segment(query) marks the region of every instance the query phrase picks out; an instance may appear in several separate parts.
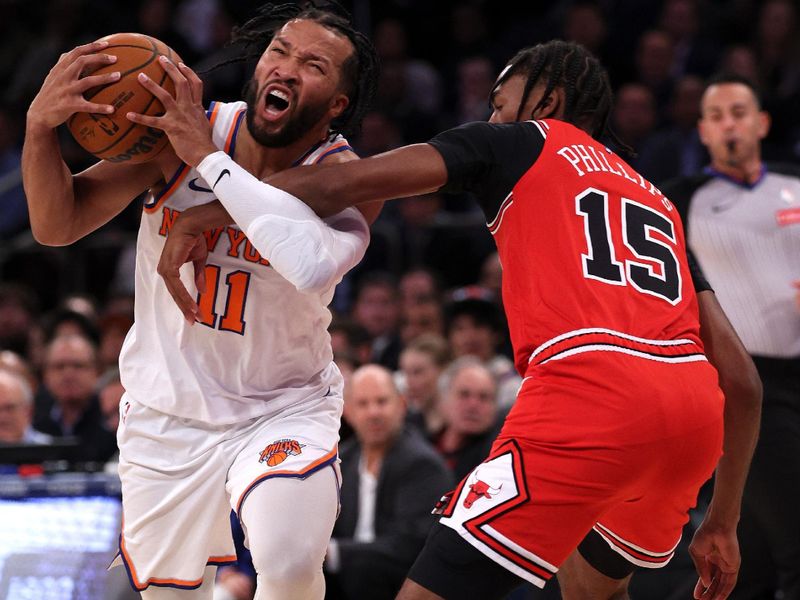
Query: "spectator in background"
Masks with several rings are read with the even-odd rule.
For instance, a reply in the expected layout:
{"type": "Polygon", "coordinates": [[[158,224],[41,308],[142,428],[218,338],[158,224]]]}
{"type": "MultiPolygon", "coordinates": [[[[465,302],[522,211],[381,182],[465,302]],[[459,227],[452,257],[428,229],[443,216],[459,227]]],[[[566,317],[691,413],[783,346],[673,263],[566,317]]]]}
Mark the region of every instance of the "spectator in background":
{"type": "Polygon", "coordinates": [[[69,336],[78,336],[86,338],[96,347],[100,340],[100,333],[94,321],[83,313],[67,308],[58,308],[44,316],[43,321],[43,329],[46,342],[50,342],[58,337],[69,336]]]}
{"type": "MultiPolygon", "coordinates": [[[[654,132],[658,122],[658,111],[653,91],[645,85],[638,83],[629,83],[622,86],[617,92],[615,105],[611,116],[614,130],[621,140],[629,146],[635,153],[639,152],[654,132]]],[[[633,157],[628,160],[633,167],[638,168],[638,157],[633,157]]]]}
{"type": "Polygon", "coordinates": [[[718,45],[717,40],[706,31],[701,35],[699,8],[697,0],[666,0],[663,5],[658,25],[659,29],[663,31],[671,38],[674,50],[673,54],[672,71],[673,76],[677,78],[690,74],[706,77],[712,73],[715,68],[719,58],[718,45]]]}
{"type": "Polygon", "coordinates": [[[417,427],[427,439],[431,440],[441,433],[444,423],[440,408],[440,398],[439,379],[450,360],[450,350],[445,338],[433,335],[422,335],[406,345],[400,356],[400,368],[398,379],[402,382],[400,386],[408,405],[407,421],[417,427]]]}
{"type": "MultiPolygon", "coordinates": [[[[769,137],[770,145],[778,148],[782,157],[791,151],[796,159],[800,154],[800,128],[797,117],[797,107],[800,102],[800,48],[798,23],[797,4],[789,0],[770,0],[760,4],[753,46],[758,60],[758,69],[762,86],[764,108],[770,112],[773,124],[769,137]]],[[[763,151],[769,160],[771,148],[764,146],[763,151]]]]}
{"type": "Polygon", "coordinates": [[[352,313],[353,317],[357,323],[366,329],[372,339],[371,355],[370,360],[391,369],[396,369],[400,350],[400,342],[398,331],[400,312],[399,294],[396,280],[390,274],[383,272],[372,272],[363,276],[359,282],[352,313]]]}
{"type": "Polygon", "coordinates": [[[797,483],[800,479],[800,312],[796,303],[796,288],[800,273],[800,169],[762,163],[761,144],[770,127],[769,115],[763,110],[754,84],[737,76],[723,75],[712,80],[702,96],[702,117],[699,123],[700,136],[711,156],[711,165],[700,175],[673,181],[662,187],[682,215],[689,249],[693,252],[731,322],[754,361],[763,382],[764,401],[762,408],[760,433],[744,492],[738,531],[742,560],[738,583],[730,598],[752,600],[764,598],[800,598],[800,513],[797,509],[797,483]]]}
{"type": "Polygon", "coordinates": [[[38,388],[39,383],[33,372],[30,365],[18,354],[9,350],[0,350],[0,370],[5,370],[13,372],[19,375],[26,380],[31,390],[35,394],[38,388]]]}
{"type": "Polygon", "coordinates": [[[18,115],[8,107],[0,107],[0,241],[9,239],[26,229],[28,222],[27,204],[22,186],[21,171],[21,159],[20,132],[18,124],[21,120],[18,115]]]}
{"type": "Polygon", "coordinates": [[[443,309],[440,301],[431,298],[411,304],[403,305],[401,311],[400,338],[404,348],[414,340],[424,335],[443,335],[444,325],[443,309]]]}
{"type": "Polygon", "coordinates": [[[0,444],[48,444],[52,442],[52,437],[36,430],[32,427],[33,411],[33,392],[26,378],[17,372],[0,366],[0,444]]]}
{"type": "Polygon", "coordinates": [[[696,173],[707,163],[708,155],[700,140],[697,130],[697,122],[700,116],[699,105],[704,87],[704,83],[698,76],[688,75],[681,78],[675,86],[669,108],[670,124],[650,136],[644,141],[640,154],[636,160],[637,168],[647,179],[656,183],[660,183],[672,178],[696,173]]]}
{"type": "Polygon", "coordinates": [[[197,55],[183,35],[177,31],[174,26],[176,14],[177,4],[171,0],[142,0],[138,5],[136,31],[143,34],[151,36],[162,41],[175,51],[186,64],[194,64],[197,55]]]}
{"type": "Polygon", "coordinates": [[[402,306],[404,306],[431,299],[439,301],[441,298],[441,282],[439,276],[432,270],[423,266],[416,266],[404,272],[400,279],[398,288],[400,293],[402,306]]]}
{"type": "Polygon", "coordinates": [[[58,437],[65,436],[77,436],[80,441],[80,447],[74,459],[79,461],[106,462],[116,451],[116,436],[106,428],[96,392],[98,376],[96,347],[89,339],[78,335],[63,335],[52,340],[46,347],[43,374],[44,391],[50,402],[43,412],[37,416],[34,426],[42,432],[58,437]]]}
{"type": "Polygon", "coordinates": [[[372,342],[370,334],[364,326],[352,319],[340,317],[334,317],[328,329],[331,339],[332,348],[334,355],[344,355],[349,357],[356,367],[360,366],[369,362],[372,349],[372,342]]]}
{"type": "Polygon", "coordinates": [[[608,33],[608,26],[603,11],[598,2],[590,0],[579,0],[571,3],[567,9],[564,17],[563,36],[565,40],[577,43],[583,46],[599,59],[603,60],[607,59],[606,44],[608,33]]]}
{"type": "Polygon", "coordinates": [[[720,63],[720,71],[727,73],[734,74],[749,80],[761,88],[761,75],[759,68],[758,61],[751,46],[743,44],[734,44],[726,48],[723,53],[720,63]]]}
{"type": "Polygon", "coordinates": [[[125,313],[106,312],[98,321],[99,339],[98,357],[101,371],[117,367],[122,346],[128,332],[133,324],[133,316],[125,313]]]}
{"type": "Polygon", "coordinates": [[[503,345],[507,337],[507,328],[502,311],[496,303],[487,299],[475,297],[469,297],[449,303],[446,308],[445,331],[454,358],[473,356],[485,365],[496,381],[495,395],[500,408],[505,413],[514,402],[521,380],[515,369],[513,362],[506,356],[499,353],[498,349],[503,345]]]}
{"type": "Polygon", "coordinates": [[[398,125],[387,112],[379,110],[372,110],[364,116],[360,133],[354,140],[353,146],[361,156],[370,156],[390,150],[403,144],[403,136],[398,125]]]}
{"type": "Polygon", "coordinates": [[[457,89],[458,93],[455,113],[451,122],[445,125],[450,126],[476,121],[486,121],[492,112],[486,100],[494,84],[495,74],[495,68],[492,62],[486,55],[476,55],[462,59],[457,66],[457,89]]]}
{"type": "Polygon", "coordinates": [[[38,303],[35,293],[28,288],[20,285],[0,283],[0,349],[10,350],[24,357],[29,357],[31,341],[30,336],[35,327],[38,316],[38,303]]]}
{"type": "Polygon", "coordinates": [[[485,259],[481,267],[480,279],[477,284],[482,288],[488,290],[493,296],[497,303],[502,307],[502,266],[498,253],[494,252],[485,259]]]}
{"type": "Polygon", "coordinates": [[[404,76],[406,94],[402,101],[409,104],[416,110],[426,115],[436,115],[441,108],[442,86],[441,77],[436,69],[426,61],[409,57],[407,35],[404,23],[396,18],[387,18],[380,21],[375,27],[372,39],[382,65],[389,63],[394,63],[400,68],[404,76]]]}
{"type": "Polygon", "coordinates": [[[456,480],[460,481],[477,465],[487,457],[502,422],[498,409],[496,380],[487,367],[478,358],[471,356],[465,356],[455,360],[444,372],[440,378],[441,410],[444,426],[441,432],[434,441],[436,447],[452,470],[456,480]]]}
{"type": "Polygon", "coordinates": [[[453,479],[443,461],[414,428],[404,428],[406,407],[389,371],[377,365],[366,365],[355,372],[345,393],[344,414],[355,430],[355,437],[340,447],[342,479],[341,512],[336,522],[326,558],[325,569],[328,583],[327,599],[378,600],[394,598],[408,570],[422,546],[433,521],[429,510],[437,499],[453,485],[453,479]]]}
{"type": "Polygon", "coordinates": [[[672,92],[673,78],[674,44],[669,35],[662,31],[656,30],[650,30],[643,33],[639,39],[635,54],[635,61],[636,81],[650,89],[653,95],[658,113],[666,107],[672,92]]]}

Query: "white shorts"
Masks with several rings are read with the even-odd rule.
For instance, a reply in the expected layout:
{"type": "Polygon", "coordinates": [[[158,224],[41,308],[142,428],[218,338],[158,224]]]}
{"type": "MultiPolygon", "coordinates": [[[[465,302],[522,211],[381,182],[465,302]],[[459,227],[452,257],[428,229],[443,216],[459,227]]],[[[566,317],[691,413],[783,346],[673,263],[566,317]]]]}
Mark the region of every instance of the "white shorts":
{"type": "MultiPolygon", "coordinates": [[[[166,415],[123,397],[118,437],[120,452],[119,471],[122,484],[123,520],[119,555],[114,564],[124,563],[132,585],[139,592],[150,585],[191,589],[201,586],[205,566],[227,564],[236,560],[230,520],[231,508],[238,513],[245,498],[257,484],[274,477],[304,478],[330,465],[338,471],[337,445],[342,405],[342,398],[337,394],[309,401],[271,416],[258,418],[234,425],[214,426],[201,422],[166,415]]],[[[298,523],[298,535],[302,537],[302,523],[298,523]]],[[[282,513],[277,519],[288,518],[282,513]]]]}

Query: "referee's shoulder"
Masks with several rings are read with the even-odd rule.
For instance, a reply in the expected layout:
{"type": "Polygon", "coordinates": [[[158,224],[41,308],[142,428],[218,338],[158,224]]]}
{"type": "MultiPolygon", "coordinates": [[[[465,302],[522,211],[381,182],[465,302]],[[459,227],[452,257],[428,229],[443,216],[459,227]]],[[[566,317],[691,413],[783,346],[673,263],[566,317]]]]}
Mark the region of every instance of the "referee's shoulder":
{"type": "Polygon", "coordinates": [[[788,176],[800,179],[800,165],[784,162],[768,162],[766,164],[767,172],[782,175],[788,176]]]}

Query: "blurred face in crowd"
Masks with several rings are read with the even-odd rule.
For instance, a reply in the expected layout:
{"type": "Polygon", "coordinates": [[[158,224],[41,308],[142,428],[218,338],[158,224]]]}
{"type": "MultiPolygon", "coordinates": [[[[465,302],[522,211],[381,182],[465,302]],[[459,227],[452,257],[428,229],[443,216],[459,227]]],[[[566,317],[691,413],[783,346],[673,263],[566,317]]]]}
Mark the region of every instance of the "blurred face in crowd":
{"type": "Polygon", "coordinates": [[[377,365],[367,365],[356,370],[351,377],[349,387],[346,391],[344,413],[347,420],[353,428],[362,446],[374,448],[387,446],[396,438],[403,426],[406,410],[405,402],[394,384],[391,373],[386,369],[377,365]]]}
{"type": "Polygon", "coordinates": [[[366,287],[359,293],[354,309],[354,318],[374,337],[388,334],[393,331],[397,324],[399,316],[399,305],[395,291],[390,286],[382,285],[371,285],[366,287]]]}
{"type": "Polygon", "coordinates": [[[32,399],[29,395],[31,391],[26,389],[26,385],[19,375],[0,369],[0,443],[19,443],[22,439],[25,432],[31,423],[32,417],[32,399]]]}
{"type": "Polygon", "coordinates": [[[486,368],[480,365],[472,365],[459,370],[452,379],[447,390],[443,410],[445,419],[449,428],[462,435],[474,435],[484,433],[494,424],[496,417],[496,386],[494,378],[486,368]]]}
{"type": "Polygon", "coordinates": [[[653,131],[657,122],[657,111],[655,99],[651,91],[645,86],[636,83],[623,85],[618,92],[615,106],[613,112],[613,118],[616,131],[623,141],[635,146],[653,131]]]}
{"type": "Polygon", "coordinates": [[[400,368],[405,377],[407,389],[406,396],[409,403],[423,411],[429,408],[436,400],[438,392],[437,383],[442,370],[436,363],[431,355],[425,352],[409,349],[401,353],[399,361],[400,368]]]}
{"type": "Polygon", "coordinates": [[[58,402],[62,404],[85,405],[92,396],[98,377],[95,349],[89,341],[79,336],[67,336],[54,339],[47,349],[45,356],[43,381],[58,402]]]}
{"type": "Polygon", "coordinates": [[[399,290],[403,305],[413,304],[437,297],[437,285],[432,274],[424,270],[408,271],[401,279],[399,285],[399,290]]]}
{"type": "Polygon", "coordinates": [[[441,335],[443,330],[443,324],[442,307],[436,300],[429,300],[427,301],[405,305],[402,311],[402,315],[400,333],[401,339],[405,345],[420,336],[426,333],[441,335]]]}
{"type": "Polygon", "coordinates": [[[715,167],[730,168],[745,168],[748,162],[760,160],[760,142],[767,135],[769,128],[769,117],[759,106],[756,98],[749,86],[739,83],[721,83],[709,87],[703,95],[699,125],[700,139],[708,149],[715,167]]]}
{"type": "Polygon", "coordinates": [[[451,323],[448,338],[454,357],[458,357],[470,355],[475,356],[484,362],[490,359],[495,355],[495,349],[497,342],[497,335],[490,326],[477,322],[472,315],[463,314],[454,318],[451,323]]]}

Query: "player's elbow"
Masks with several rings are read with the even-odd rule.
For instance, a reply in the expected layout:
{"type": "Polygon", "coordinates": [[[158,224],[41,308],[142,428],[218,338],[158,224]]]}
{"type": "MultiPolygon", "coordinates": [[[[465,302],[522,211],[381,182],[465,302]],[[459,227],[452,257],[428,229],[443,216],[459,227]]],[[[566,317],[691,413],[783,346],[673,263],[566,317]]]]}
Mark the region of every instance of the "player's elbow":
{"type": "Polygon", "coordinates": [[[762,381],[752,360],[748,356],[747,361],[725,374],[721,373],[720,383],[728,401],[736,402],[739,409],[748,413],[756,414],[760,413],[762,403],[763,391],[762,381]]]}
{"type": "Polygon", "coordinates": [[[328,257],[321,257],[293,282],[298,291],[305,293],[316,294],[321,294],[327,291],[338,283],[340,279],[337,266],[333,260],[328,257]]]}
{"type": "Polygon", "coordinates": [[[31,221],[31,232],[36,242],[42,245],[55,247],[66,246],[75,242],[78,238],[74,236],[70,235],[69,231],[64,228],[56,226],[47,226],[35,223],[31,221]]]}

